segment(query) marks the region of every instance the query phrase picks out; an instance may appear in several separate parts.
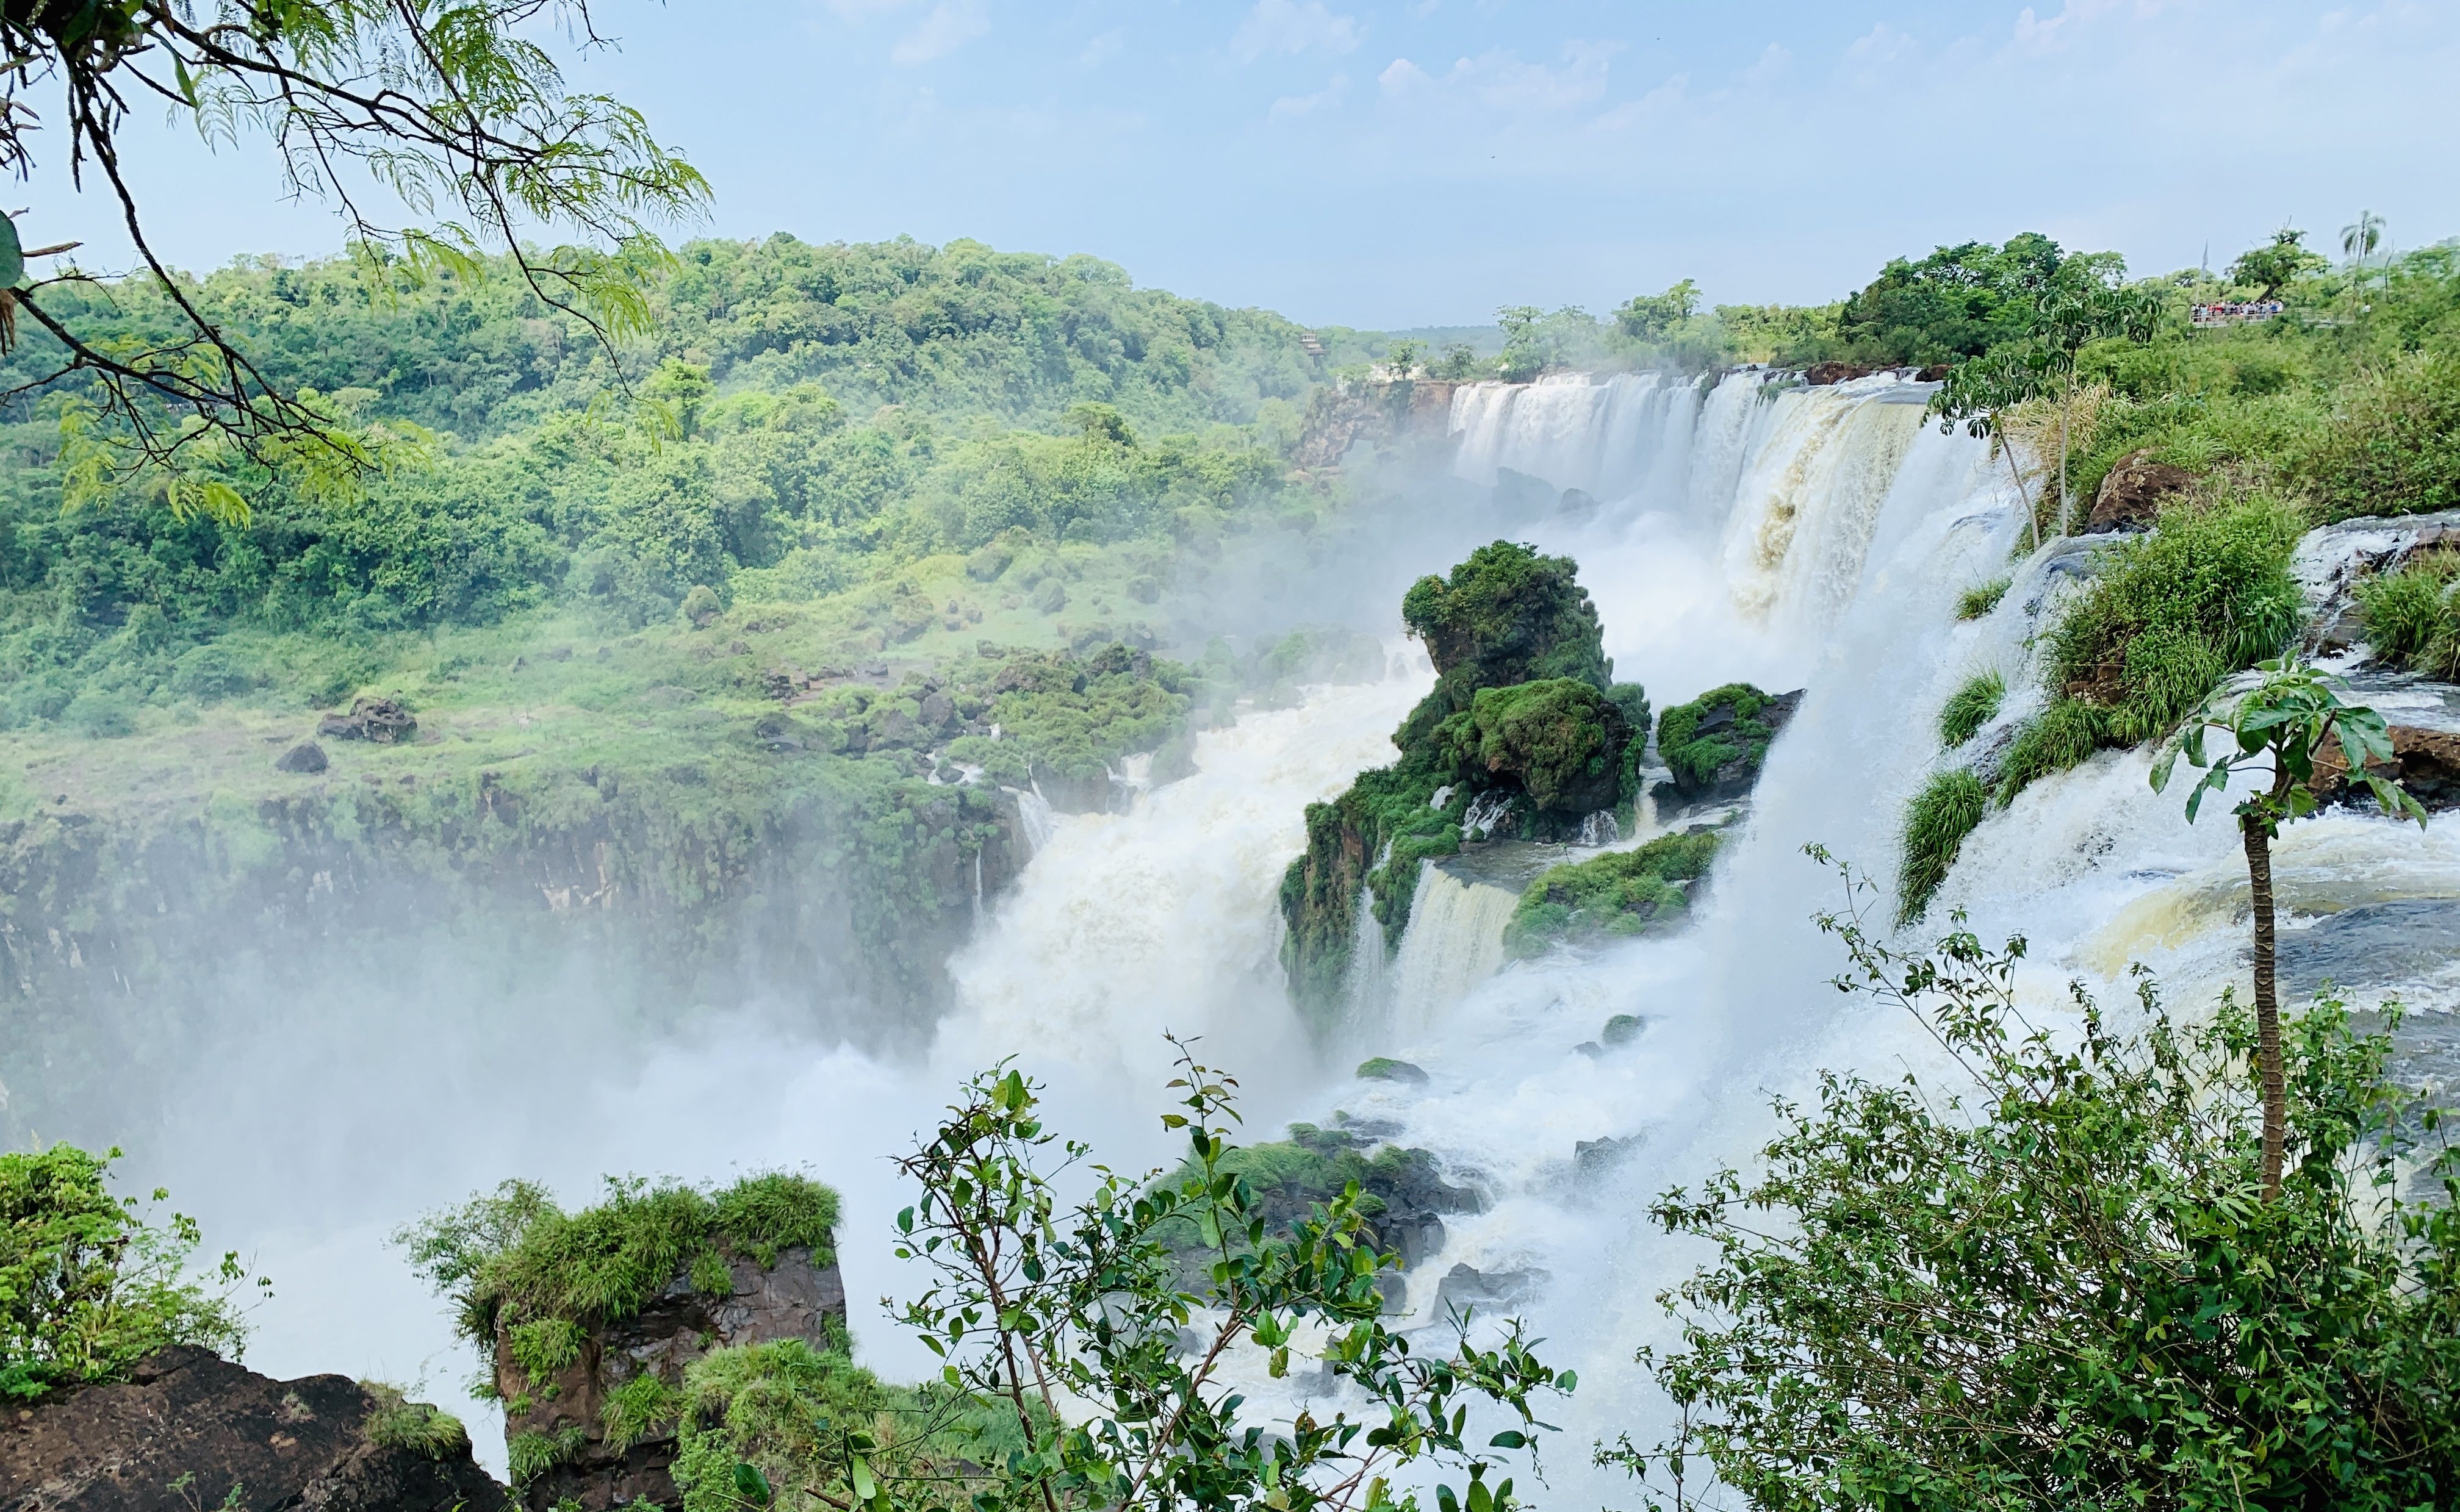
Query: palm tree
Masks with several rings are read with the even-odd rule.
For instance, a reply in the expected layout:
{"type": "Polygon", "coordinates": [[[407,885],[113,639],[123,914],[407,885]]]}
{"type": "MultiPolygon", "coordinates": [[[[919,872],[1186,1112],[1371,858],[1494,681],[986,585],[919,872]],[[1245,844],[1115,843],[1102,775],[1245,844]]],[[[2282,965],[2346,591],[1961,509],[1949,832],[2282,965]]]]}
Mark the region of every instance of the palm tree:
{"type": "Polygon", "coordinates": [[[2362,269],[2381,243],[2386,224],[2384,219],[2369,210],[2363,210],[2357,220],[2342,229],[2342,244],[2344,254],[2354,260],[2362,269]]]}
{"type": "Polygon", "coordinates": [[[2226,710],[2209,704],[2189,722],[2178,741],[2154,765],[2151,783],[2157,792],[2165,788],[2179,755],[2206,772],[2187,796],[2186,814],[2192,824],[2206,793],[2222,791],[2239,770],[2269,761],[2271,785],[2236,806],[2250,878],[2254,938],[2254,991],[2258,1031],[2257,1061],[2262,1099],[2262,1174],[2264,1201],[2273,1201],[2280,1189],[2286,1134],[2285,1086],[2277,990],[2276,925],[2269,847],[2282,825],[2315,812],[2314,764],[2328,743],[2337,746],[2350,783],[2364,782],[2385,813],[2426,824],[2426,812],[2413,797],[2371,768],[2395,755],[2385,720],[2371,708],[2342,704],[2325,675],[2292,655],[2259,664],[2263,680],[2226,710]],[[2237,751],[2208,758],[2204,738],[2209,728],[2220,728],[2235,737],[2237,751]]]}

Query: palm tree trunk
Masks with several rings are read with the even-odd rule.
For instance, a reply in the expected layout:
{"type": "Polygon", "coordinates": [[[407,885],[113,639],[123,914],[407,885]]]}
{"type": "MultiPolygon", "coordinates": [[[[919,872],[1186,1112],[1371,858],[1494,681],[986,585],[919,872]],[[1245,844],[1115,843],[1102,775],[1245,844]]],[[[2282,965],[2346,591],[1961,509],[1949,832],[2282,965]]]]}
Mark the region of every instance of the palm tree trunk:
{"type": "Polygon", "coordinates": [[[2286,1111],[2281,1036],[2277,995],[2276,926],[2267,827],[2259,816],[2241,815],[2241,829],[2250,877],[2254,926],[2254,987],[2258,1032],[2258,1066],[2262,1097],[2262,1174],[2264,1201],[2274,1201],[2280,1190],[2284,1157],[2286,1111]]]}

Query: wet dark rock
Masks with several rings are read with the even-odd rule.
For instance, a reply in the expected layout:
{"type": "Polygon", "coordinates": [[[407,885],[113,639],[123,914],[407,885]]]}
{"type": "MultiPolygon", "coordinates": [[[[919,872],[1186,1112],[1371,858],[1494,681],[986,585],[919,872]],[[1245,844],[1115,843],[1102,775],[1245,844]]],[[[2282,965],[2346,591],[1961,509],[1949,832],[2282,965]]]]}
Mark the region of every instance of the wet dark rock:
{"type": "Polygon", "coordinates": [[[304,741],[293,746],[277,758],[274,765],[276,770],[295,774],[313,774],[325,772],[329,765],[327,754],[321,746],[312,741],[304,741]]]}
{"type": "Polygon", "coordinates": [[[1527,1298],[1548,1279],[1547,1273],[1535,1268],[1502,1271],[1484,1272],[1464,1263],[1456,1263],[1444,1276],[1438,1285],[1437,1311],[1439,1314],[1451,1308],[1465,1312],[1483,1303],[1508,1305],[1527,1298]]]}
{"type": "Polygon", "coordinates": [[[1620,1139],[1609,1137],[1594,1141],[1580,1141],[1575,1145],[1575,1181],[1581,1186],[1592,1186],[1603,1182],[1622,1160],[1639,1148],[1642,1141],[1636,1136],[1620,1139]]]}
{"type": "Polygon", "coordinates": [[[1623,1014],[1611,1017],[1602,1027],[1601,1039],[1607,1047],[1620,1047],[1638,1039],[1647,1025],[1647,1019],[1641,1016],[1623,1014]]]}
{"type": "Polygon", "coordinates": [[[406,741],[416,732],[416,721],[410,711],[392,699],[364,697],[354,700],[348,714],[328,714],[320,720],[316,732],[319,737],[349,740],[363,740],[386,746],[406,741]]]}
{"type": "Polygon", "coordinates": [[[1574,1052],[1592,1060],[1602,1059],[1605,1049],[1596,1041],[1583,1041],[1574,1046],[1574,1052]]]}
{"type": "Polygon", "coordinates": [[[90,1386],[36,1406],[0,1409],[0,1506],[14,1512],[186,1512],[230,1505],[308,1512],[495,1512],[508,1504],[506,1492],[473,1462],[466,1440],[439,1454],[372,1441],[367,1428],[385,1402],[368,1389],[338,1375],[276,1381],[200,1349],[179,1346],[149,1356],[125,1382],[90,1386]]]}
{"type": "Polygon", "coordinates": [[[1803,370],[1803,382],[1810,386],[1827,386],[1867,377],[1878,369],[1870,367],[1838,361],[1815,363],[1803,370]]]}
{"type": "Polygon", "coordinates": [[[921,722],[924,726],[935,731],[946,728],[955,718],[956,710],[954,701],[944,691],[935,690],[925,695],[920,702],[921,722]]]}

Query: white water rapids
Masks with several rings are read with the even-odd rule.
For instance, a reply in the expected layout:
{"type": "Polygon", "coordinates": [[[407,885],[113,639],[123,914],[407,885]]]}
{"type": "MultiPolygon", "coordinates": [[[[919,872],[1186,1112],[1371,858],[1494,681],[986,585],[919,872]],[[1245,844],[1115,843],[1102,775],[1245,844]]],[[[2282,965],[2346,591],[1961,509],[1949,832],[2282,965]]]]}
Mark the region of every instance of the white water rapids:
{"type": "MultiPolygon", "coordinates": [[[[1728,849],[1686,933],[1495,969],[1495,892],[1431,875],[1419,907],[1456,914],[1477,939],[1447,939],[1433,914],[1394,961],[1366,964],[1390,1011],[1376,1041],[1330,1062],[1310,1045],[1280,986],[1277,885],[1304,840],[1302,810],[1391,756],[1387,736],[1431,682],[1423,668],[1372,685],[1326,689],[1199,738],[1196,776],[1140,796],[1127,814],[1061,816],[953,970],[962,997],[924,1065],[893,1065],[790,1041],[752,1019],[657,1053],[634,1079],[592,1093],[553,1127],[525,1125],[406,1182],[414,1204],[447,1202],[518,1170],[583,1200],[597,1173],[631,1169],[710,1180],[734,1167],[806,1166],[845,1194],[840,1243],[862,1357],[911,1379],[930,1363],[867,1301],[913,1289],[887,1255],[888,1217],[906,1201],[885,1166],[970,1073],[1006,1055],[1052,1082],[1052,1124],[1116,1166],[1163,1161],[1164,1031],[1203,1036],[1202,1054],[1245,1082],[1251,1136],[1340,1111],[1385,1119],[1490,1197],[1485,1212],[1449,1218],[1446,1249],[1412,1274],[1410,1304],[1426,1319],[1438,1276],[1455,1263],[1549,1277],[1523,1307],[1552,1361],[1582,1376],[1533,1502],[1632,1505],[1633,1488],[1587,1467],[1588,1443],[1624,1431],[1649,1443],[1663,1419],[1633,1349],[1674,1336],[1654,1298],[1701,1258],[1654,1233],[1646,1200],[1750,1152],[1769,1130],[1768,1096],[1801,1090],[1813,1067],[1936,1070],[1918,1026],[1873,1014],[1826,986],[1843,962],[1809,916],[1842,900],[1834,879],[1799,853],[1813,840],[1892,881],[1897,818],[1938,757],[1937,710],[1971,673],[1994,665],[2008,679],[2010,720],[2027,709],[2029,636],[2057,585],[2047,555],[2025,565],[1994,616],[1960,624],[1951,608],[1962,589],[2008,571],[2017,514],[1978,444],[1920,425],[1925,388],[1883,377],[1763,396],[1757,373],[1709,387],[1651,375],[1464,387],[1452,411],[1462,477],[1484,484],[1507,468],[1599,502],[1514,533],[1579,559],[1622,680],[1643,682],[1659,708],[1737,678],[1810,695],[1771,756],[1748,828],[1728,849]],[[1347,1079],[1357,1053],[1403,1057],[1430,1073],[1424,1087],[1347,1079]],[[1575,1146],[1605,1138],[1639,1142],[1603,1176],[1578,1176],[1575,1146]],[[1636,1041],[1595,1057],[1575,1052],[1623,1012],[1648,1020],[1636,1041]]],[[[2235,971],[2234,835],[2225,823],[2189,827],[2135,754],[2108,754],[2033,788],[1973,834],[1932,915],[1962,906],[1985,937],[2023,929],[2034,941],[2025,990],[2054,1018],[2076,974],[2110,991],[2131,958],[2148,958],[2188,998],[2235,971]]],[[[372,1225],[334,1232],[263,1234],[255,1257],[282,1284],[250,1361],[278,1374],[334,1369],[418,1380],[450,1400],[467,1361],[372,1225]]],[[[2427,832],[2345,815],[2296,827],[2278,863],[2290,906],[2355,874],[2385,896],[2460,896],[2460,826],[2427,832]]]]}

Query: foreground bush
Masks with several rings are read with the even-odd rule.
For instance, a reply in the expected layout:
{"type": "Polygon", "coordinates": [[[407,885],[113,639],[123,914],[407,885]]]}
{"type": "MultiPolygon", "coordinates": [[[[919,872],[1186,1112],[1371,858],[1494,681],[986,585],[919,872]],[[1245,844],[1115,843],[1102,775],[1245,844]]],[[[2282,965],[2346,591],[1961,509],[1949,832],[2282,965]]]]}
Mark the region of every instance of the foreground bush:
{"type": "Polygon", "coordinates": [[[1784,1508],[2425,1507],[2460,1498],[2460,1224],[2452,1153],[2439,1148],[2426,1166],[2436,1195],[2418,1202],[2399,1186],[2418,1129],[2436,1121],[2384,1082],[2389,1038],[2358,1034],[2338,1003],[2320,1002],[2288,1035],[2290,1170],[2278,1201],[2261,1201],[2259,1116],[2248,1069],[2254,1028],[2232,1000],[2208,1024],[2174,1024],[2143,982],[2140,1027],[2120,1031],[2078,990],[2082,1033],[2054,1035],[2026,1022],[2013,993],[2021,939],[1995,953],[1960,931],[1925,956],[1892,954],[1849,915],[1824,917],[1856,963],[1840,985],[1919,1017],[1973,1078],[1960,1089],[1823,1075],[1814,1107],[1778,1104],[1783,1126],[1752,1178],[1729,1169],[1654,1207],[1665,1228],[1714,1244],[1718,1259],[1664,1299],[1684,1319],[1684,1346],[1649,1361],[1683,1416],[1672,1442],[1602,1451],[1693,1504],[1685,1478],[1703,1457],[1749,1505],[1784,1508]]]}
{"type": "Polygon", "coordinates": [[[122,1377],[138,1360],[161,1348],[185,1343],[235,1355],[245,1336],[233,1296],[244,1276],[235,1254],[224,1254],[216,1274],[219,1292],[189,1274],[188,1264],[201,1240],[195,1221],[175,1213],[166,1227],[148,1221],[134,1200],[114,1199],[105,1188],[105,1174],[117,1150],[99,1156],[60,1144],[41,1152],[0,1154],[0,1402],[33,1400],[59,1389],[122,1377]]]}

